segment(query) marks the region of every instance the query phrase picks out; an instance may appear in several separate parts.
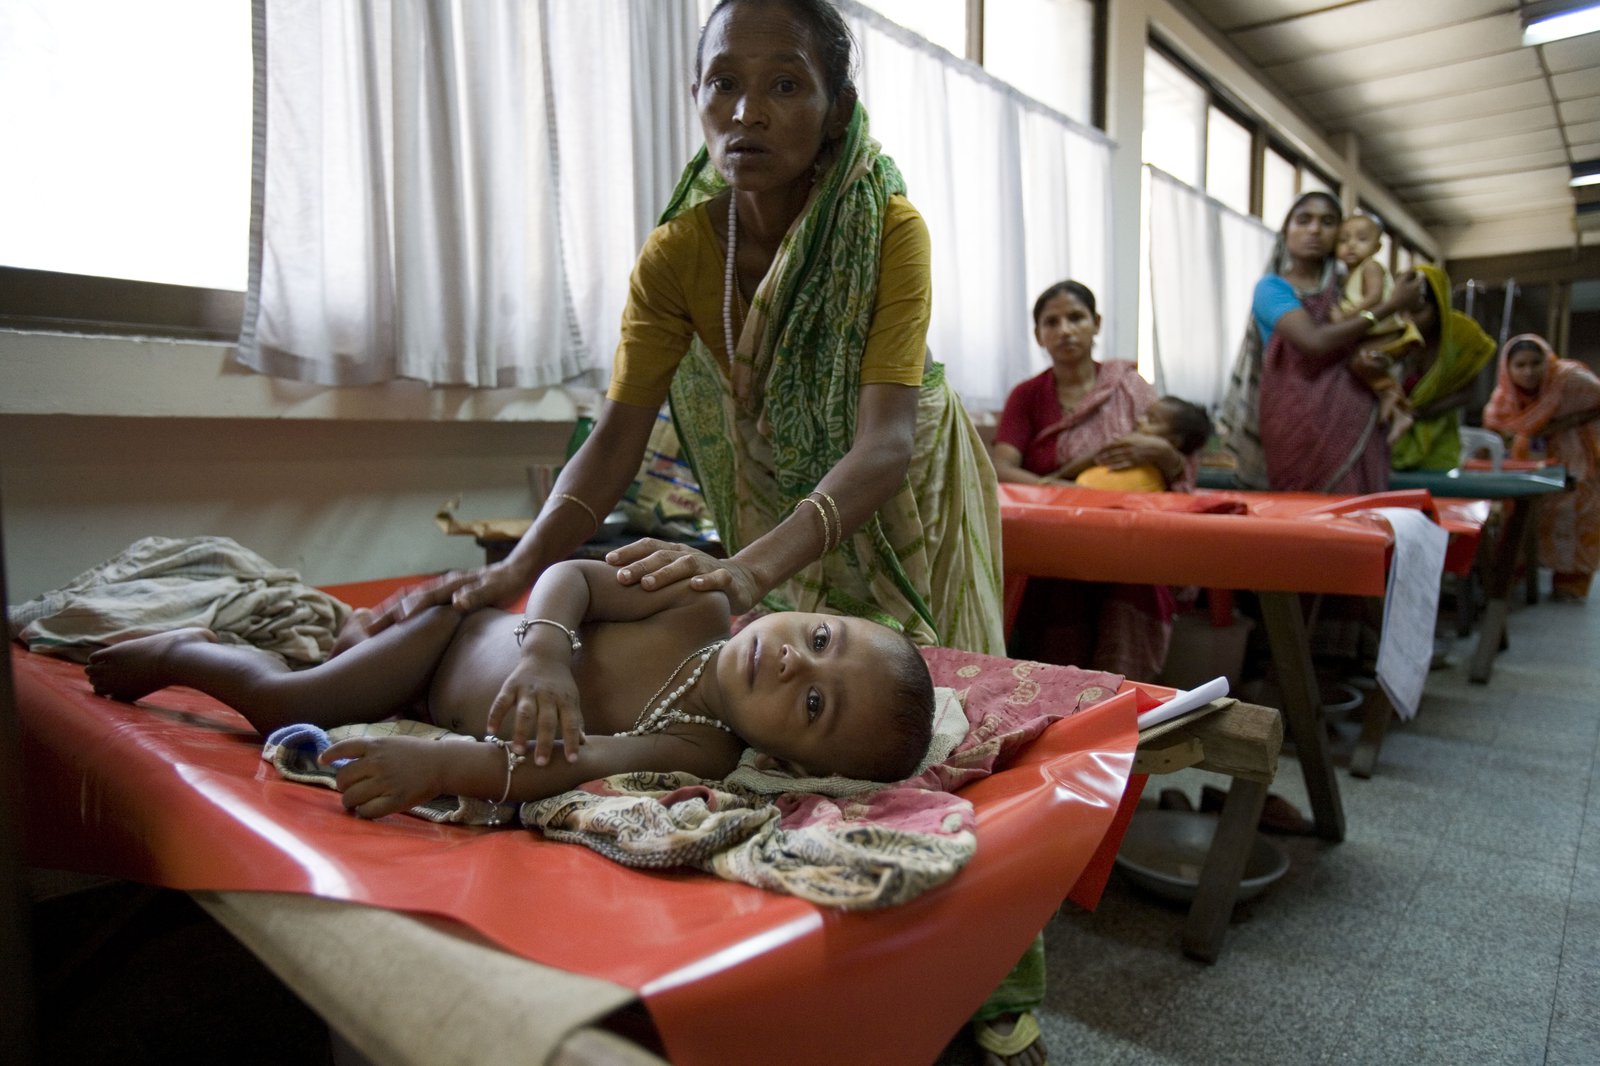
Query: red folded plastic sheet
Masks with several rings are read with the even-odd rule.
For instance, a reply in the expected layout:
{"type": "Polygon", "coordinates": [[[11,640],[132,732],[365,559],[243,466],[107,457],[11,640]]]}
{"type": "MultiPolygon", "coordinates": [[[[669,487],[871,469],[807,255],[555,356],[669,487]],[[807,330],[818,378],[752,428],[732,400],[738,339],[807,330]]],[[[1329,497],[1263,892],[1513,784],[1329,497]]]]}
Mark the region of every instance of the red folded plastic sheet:
{"type": "MultiPolygon", "coordinates": [[[[1091,581],[1377,596],[1384,594],[1392,533],[1380,517],[1366,512],[1378,507],[1414,507],[1438,513],[1427,491],[1410,490],[1347,498],[1311,493],[1205,491],[1194,494],[1120,493],[1061,486],[1006,484],[1000,486],[1005,565],[1008,573],[1091,581]],[[1216,513],[1224,505],[1243,505],[1246,513],[1216,513]]],[[[1455,512],[1444,524],[1456,534],[1475,538],[1481,523],[1455,512]]]]}
{"type": "MultiPolygon", "coordinates": [[[[978,853],[952,881],[900,907],[850,914],[692,872],[648,872],[622,867],[584,848],[545,841],[531,832],[443,826],[402,815],[368,823],[345,814],[335,792],[284,781],[259,759],[260,739],[235,713],[188,689],[167,689],[132,707],[93,696],[80,666],[12,649],[26,772],[24,830],[29,863],[123,877],[181,889],[292,891],[453,919],[516,955],[639,990],[675,1063],[784,1062],[928,1063],[1007,972],[1083,874],[1106,837],[1127,783],[1136,741],[1137,694],[1131,691],[1051,725],[1012,766],[963,790],[978,814],[978,853]],[[816,998],[827,997],[826,1025],[819,1024],[816,998]]],[[[348,602],[371,602],[394,583],[332,589],[348,602]]]]}

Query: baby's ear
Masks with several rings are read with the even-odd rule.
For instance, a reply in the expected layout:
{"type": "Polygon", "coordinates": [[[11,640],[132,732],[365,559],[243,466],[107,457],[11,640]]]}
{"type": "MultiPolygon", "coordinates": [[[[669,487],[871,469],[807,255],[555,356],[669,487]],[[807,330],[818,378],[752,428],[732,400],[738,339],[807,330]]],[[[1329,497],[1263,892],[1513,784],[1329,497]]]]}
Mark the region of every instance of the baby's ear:
{"type": "Polygon", "coordinates": [[[796,777],[805,777],[812,776],[798,763],[764,753],[758,753],[754,760],[755,768],[766,773],[773,773],[796,777]]]}

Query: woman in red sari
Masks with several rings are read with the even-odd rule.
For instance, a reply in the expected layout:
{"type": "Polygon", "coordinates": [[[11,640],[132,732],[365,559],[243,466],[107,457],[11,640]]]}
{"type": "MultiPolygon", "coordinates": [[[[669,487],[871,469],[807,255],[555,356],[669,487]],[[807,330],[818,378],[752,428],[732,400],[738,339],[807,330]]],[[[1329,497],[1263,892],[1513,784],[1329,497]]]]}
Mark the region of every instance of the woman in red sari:
{"type": "MultiPolygon", "coordinates": [[[[1066,280],[1048,288],[1034,306],[1035,339],[1051,358],[1050,369],[1015,386],[1007,400],[991,452],[999,481],[1050,483],[1061,469],[1087,457],[1114,469],[1154,465],[1174,491],[1193,488],[1194,464],[1163,438],[1133,432],[1137,420],[1158,396],[1130,361],[1093,359],[1094,342],[1101,325],[1093,293],[1080,283],[1066,280]]],[[[1161,587],[1032,579],[1019,612],[1010,649],[1018,657],[1100,669],[1143,681],[1153,681],[1163,666],[1170,637],[1173,601],[1168,589],[1161,587]]]]}
{"type": "Polygon", "coordinates": [[[1562,464],[1576,484],[1572,491],[1541,501],[1539,513],[1538,562],[1553,571],[1552,601],[1581,602],[1587,598],[1595,571],[1600,567],[1600,377],[1581,362],[1558,358],[1547,342],[1537,335],[1523,334],[1509,340],[1500,354],[1497,384],[1483,415],[1484,425],[1512,436],[1512,457],[1526,459],[1536,453],[1542,440],[1544,458],[1562,464]]]}

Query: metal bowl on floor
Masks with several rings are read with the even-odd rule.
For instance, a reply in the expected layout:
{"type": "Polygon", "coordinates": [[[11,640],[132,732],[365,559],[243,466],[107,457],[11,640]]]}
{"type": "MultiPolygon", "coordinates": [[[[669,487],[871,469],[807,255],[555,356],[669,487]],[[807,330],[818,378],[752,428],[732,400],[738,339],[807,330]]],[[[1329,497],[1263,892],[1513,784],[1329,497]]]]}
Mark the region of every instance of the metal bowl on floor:
{"type": "MultiPolygon", "coordinates": [[[[1191,902],[1197,891],[1200,874],[1219,821],[1216,815],[1182,810],[1141,810],[1132,818],[1115,862],[1118,869],[1136,885],[1167,900],[1191,902]]],[[[1289,866],[1288,854],[1258,833],[1253,844],[1236,897],[1237,902],[1253,899],[1286,873],[1289,866]]]]}

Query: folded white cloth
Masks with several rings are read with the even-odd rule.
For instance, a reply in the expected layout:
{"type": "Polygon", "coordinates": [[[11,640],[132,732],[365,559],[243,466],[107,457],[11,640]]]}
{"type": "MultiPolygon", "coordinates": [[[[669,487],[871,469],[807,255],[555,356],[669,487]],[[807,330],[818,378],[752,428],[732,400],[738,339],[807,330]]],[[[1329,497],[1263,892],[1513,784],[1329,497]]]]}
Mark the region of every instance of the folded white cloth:
{"type": "Polygon", "coordinates": [[[191,625],[211,629],[223,643],[251,645],[278,654],[291,663],[315,664],[325,659],[350,608],[335,598],[302,583],[297,571],[279,568],[229,538],[206,536],[190,538],[149,537],[139,540],[118,555],[82,573],[66,585],[7,610],[12,638],[24,641],[32,651],[83,661],[99,646],[191,625]]]}

